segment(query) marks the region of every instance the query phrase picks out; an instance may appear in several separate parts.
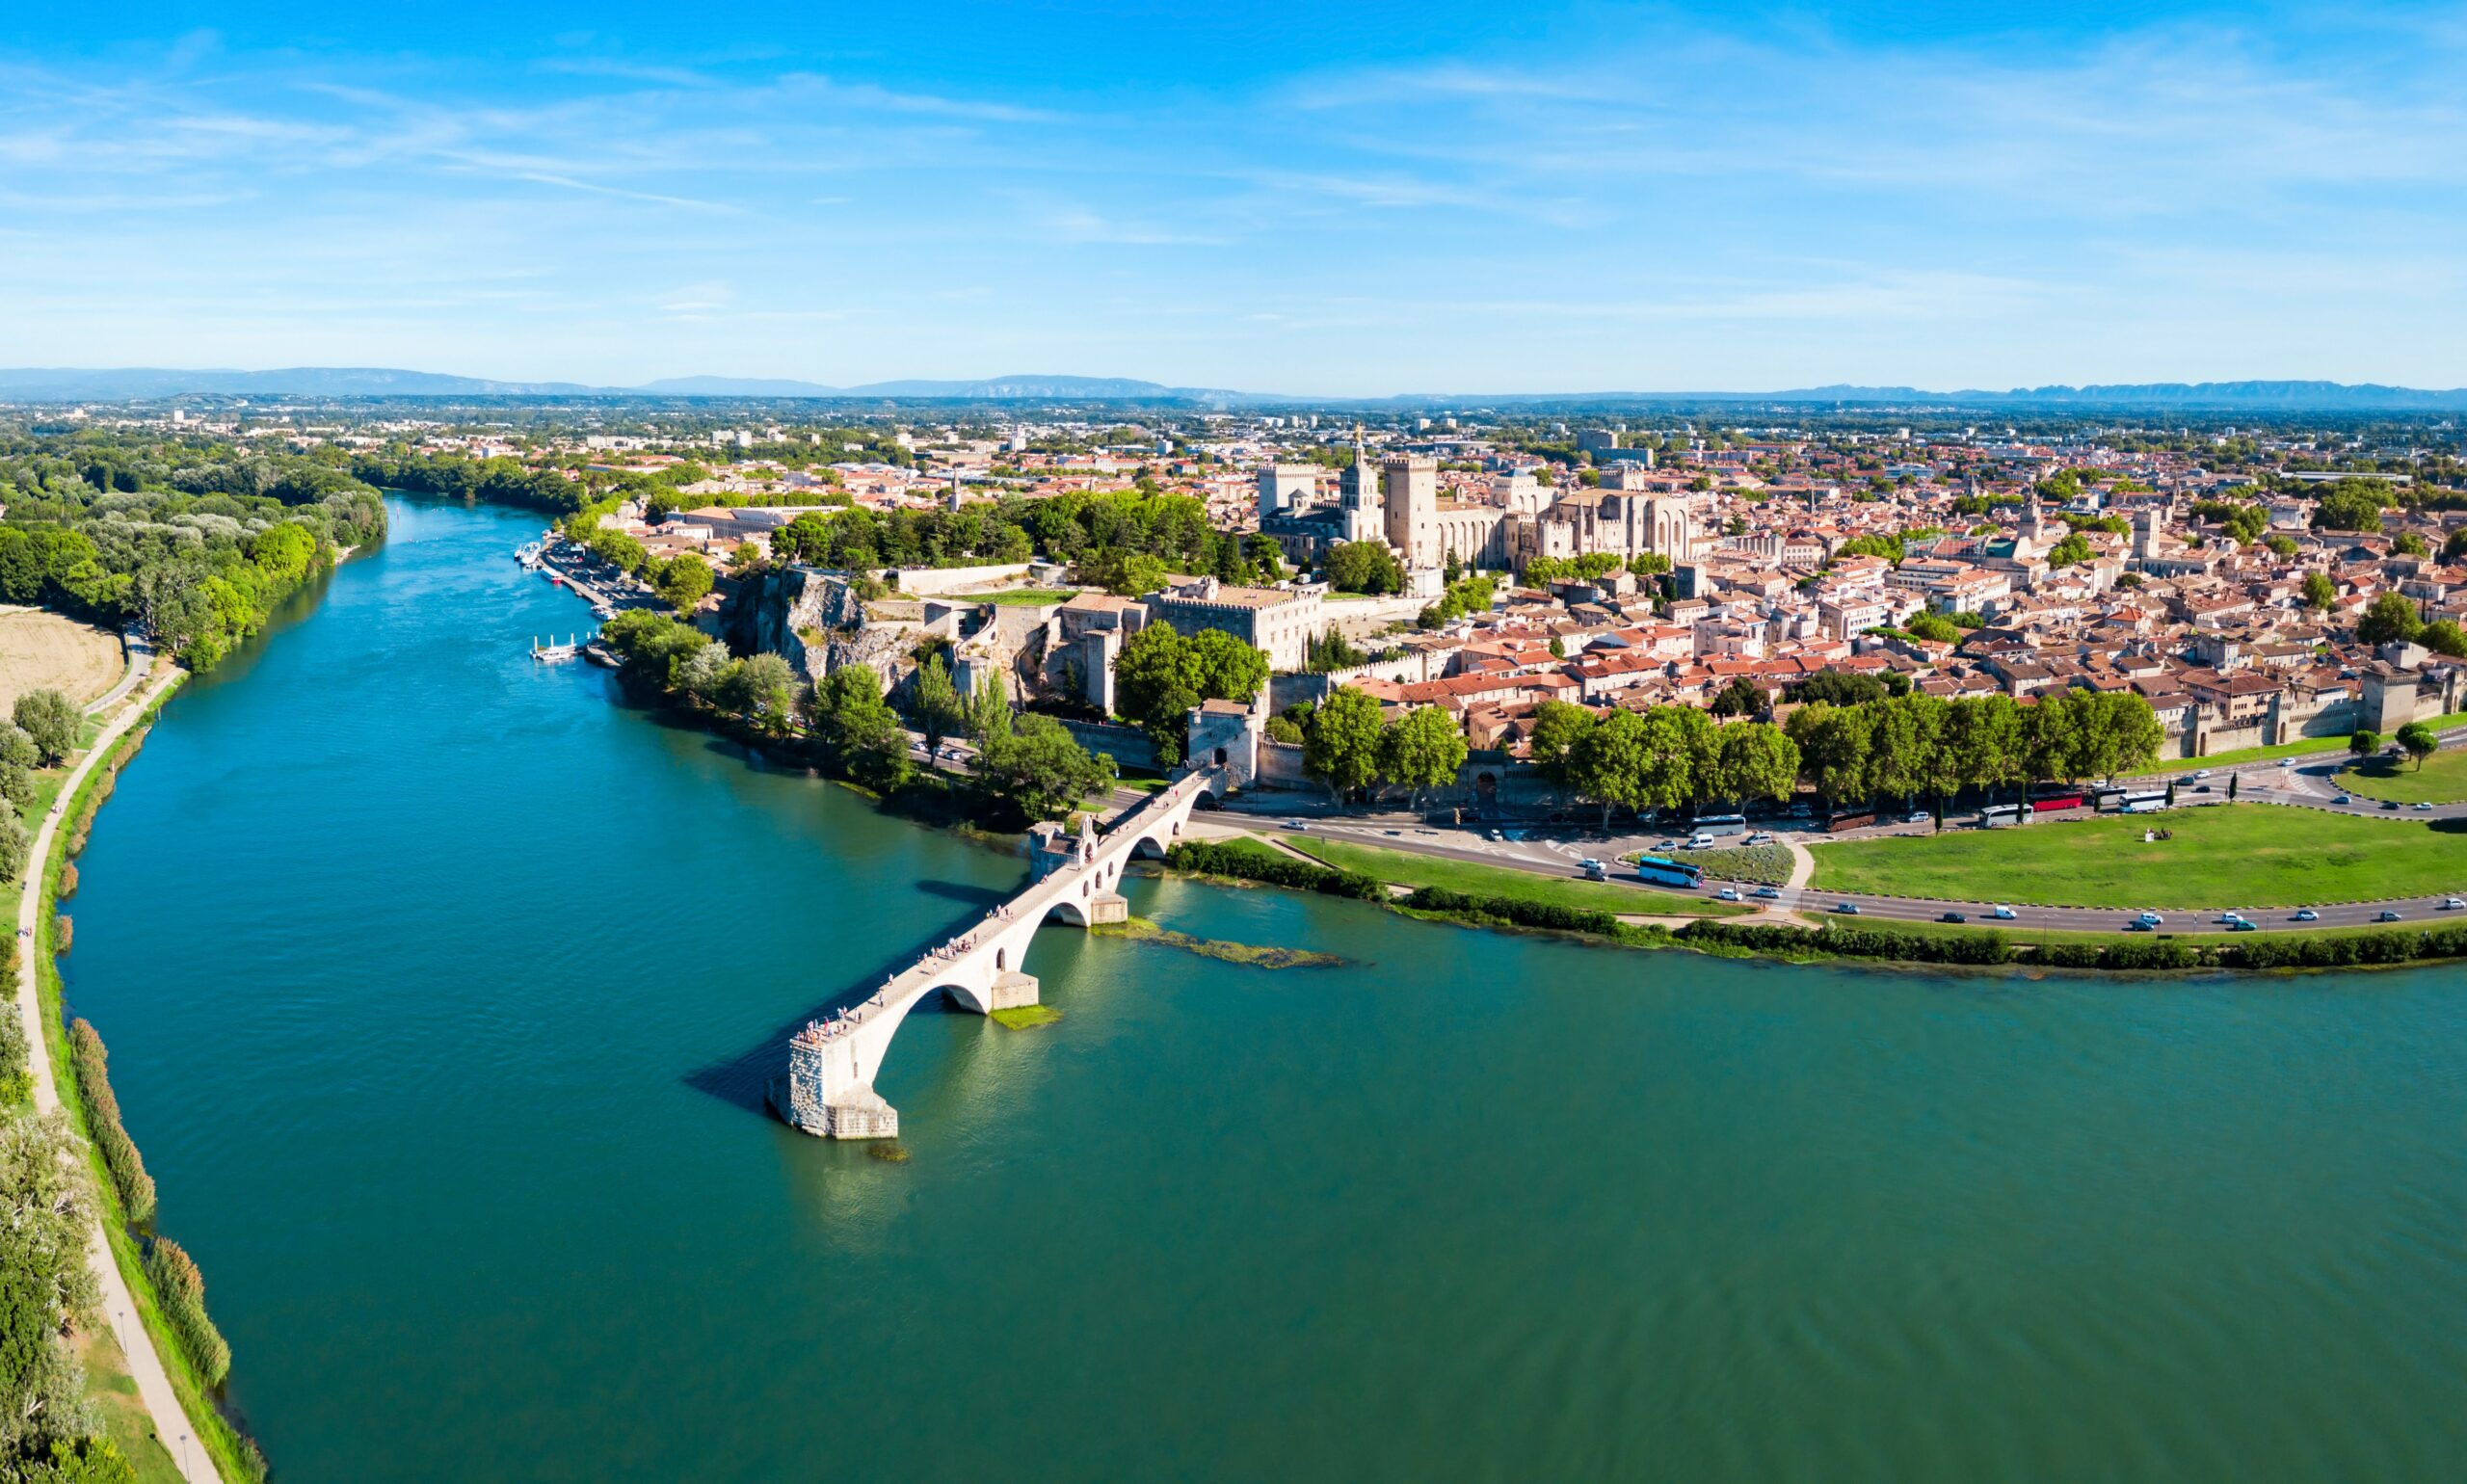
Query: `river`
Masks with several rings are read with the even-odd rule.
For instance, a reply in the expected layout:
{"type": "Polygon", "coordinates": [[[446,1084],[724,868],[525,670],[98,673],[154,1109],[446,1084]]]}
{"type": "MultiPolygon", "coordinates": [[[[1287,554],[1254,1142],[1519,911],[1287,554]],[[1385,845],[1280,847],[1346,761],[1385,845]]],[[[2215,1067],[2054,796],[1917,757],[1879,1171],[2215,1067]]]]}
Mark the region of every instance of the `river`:
{"type": "Polygon", "coordinates": [[[193,1249],[234,1351],[233,1397],[286,1481],[937,1480],[2403,1480],[2454,1478],[2467,1445],[2467,993],[2458,969],[2237,983],[1928,976],[1627,952],[1418,923],[1331,899],[1133,880],[1134,910],[1200,937],[1330,948],[1348,967],[1268,970],[1051,927],[1027,959],[1063,1022],[1018,1033],[956,1012],[913,1017],[881,1076],[913,1157],[899,1164],[787,1131],[757,1106],[784,1032],[1023,878],[1021,860],[906,823],[620,703],[601,671],[533,664],[528,640],[588,625],[583,608],[510,560],[538,517],[397,499],[391,540],[295,603],[270,635],[179,694],[99,818],[82,870],[66,994],[105,1034],[123,1114],[161,1186],[161,1226],[193,1249]]]}

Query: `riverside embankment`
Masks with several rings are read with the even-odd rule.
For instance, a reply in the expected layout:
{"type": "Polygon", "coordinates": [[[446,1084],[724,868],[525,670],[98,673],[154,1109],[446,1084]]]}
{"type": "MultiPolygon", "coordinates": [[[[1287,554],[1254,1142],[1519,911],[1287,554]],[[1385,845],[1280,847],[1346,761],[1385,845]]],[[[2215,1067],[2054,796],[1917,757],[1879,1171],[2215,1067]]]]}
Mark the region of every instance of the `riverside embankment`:
{"type": "Polygon", "coordinates": [[[233,1396],[290,1479],[767,1480],[830,1471],[899,1478],[1893,1477],[2437,1478],[2467,1444],[2449,1379],[2467,1370],[2467,1269],[2455,1246],[2467,1202],[2467,1014],[2448,969],[2238,982],[1922,975],[1626,951],[1414,921],[1366,903],[1165,878],[1125,883],[1135,914],[1198,939],[1335,951],[1346,964],[1283,973],[1114,936],[1042,932],[1022,966],[1067,1019],[1033,1034],[922,1011],[902,1031],[880,1089],[904,1113],[904,1164],[802,1137],[759,1110],[786,1031],[1018,887],[1024,861],[880,814],[859,798],[625,704],[607,672],[531,663],[528,636],[569,626],[574,603],[510,561],[537,517],[397,501],[392,540],[336,572],[321,605],[182,692],[94,828],[66,991],[110,1043],[121,1107],[237,1356],[233,1396]]]}

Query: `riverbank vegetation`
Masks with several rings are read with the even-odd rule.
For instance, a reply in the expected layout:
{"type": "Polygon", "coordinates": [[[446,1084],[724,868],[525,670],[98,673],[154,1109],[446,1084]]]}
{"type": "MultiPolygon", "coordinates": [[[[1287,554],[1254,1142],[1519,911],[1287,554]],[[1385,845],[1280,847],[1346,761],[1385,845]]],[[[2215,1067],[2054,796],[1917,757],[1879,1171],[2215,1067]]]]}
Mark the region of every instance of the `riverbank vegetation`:
{"type": "Polygon", "coordinates": [[[382,541],[386,519],[379,492],[355,478],[337,453],[272,454],[208,437],[150,437],[92,430],[66,435],[39,435],[0,449],[0,602],[44,606],[119,630],[143,623],[161,646],[194,670],[209,669],[266,622],[276,605],[330,569],[337,549],[382,541]]]}
{"type": "MultiPolygon", "coordinates": [[[[201,1281],[193,1292],[166,1293],[157,1287],[159,1262],[148,1259],[162,1238],[153,1229],[152,1182],[129,1178],[129,1197],[122,1196],[122,1179],[144,1173],[131,1141],[117,1168],[111,1153],[127,1137],[119,1127],[118,1104],[108,1083],[100,1039],[87,1026],[84,1037],[62,1020],[62,986],[53,959],[63,945],[53,934],[62,875],[89,835],[96,808],[112,793],[119,773],[141,750],[154,715],[170,693],[168,687],[154,697],[146,716],[121,735],[87,774],[63,808],[62,825],[40,868],[34,945],[40,1017],[47,1037],[63,1115],[78,1136],[106,1240],[138,1311],[132,1317],[146,1326],[197,1441],[226,1479],[263,1480],[267,1469],[262,1455],[223,1411],[219,1400],[229,1359],[204,1315],[201,1281]]],[[[177,1278],[185,1269],[164,1269],[177,1278]]]]}
{"type": "Polygon", "coordinates": [[[2467,888],[2467,835],[2454,825],[2393,818],[2362,817],[2272,805],[2242,804],[2174,809],[2162,817],[2168,839],[2144,841],[2157,827],[2150,816],[2107,816],[1926,836],[1899,836],[1815,844],[1815,888],[1963,901],[2130,909],[2285,907],[2432,895],[2467,888]]]}
{"type": "Polygon", "coordinates": [[[1117,773],[1110,755],[1091,755],[1052,717],[1016,712],[990,688],[965,701],[928,679],[910,705],[930,743],[960,735],[972,744],[973,765],[962,776],[915,766],[908,729],[870,665],[842,664],[810,688],[802,686],[783,658],[766,651],[740,660],[693,627],[649,610],[630,610],[608,622],[599,634],[630,680],[680,709],[755,745],[850,780],[903,812],[1014,832],[1037,820],[1065,818],[1112,785],[1117,773]]]}

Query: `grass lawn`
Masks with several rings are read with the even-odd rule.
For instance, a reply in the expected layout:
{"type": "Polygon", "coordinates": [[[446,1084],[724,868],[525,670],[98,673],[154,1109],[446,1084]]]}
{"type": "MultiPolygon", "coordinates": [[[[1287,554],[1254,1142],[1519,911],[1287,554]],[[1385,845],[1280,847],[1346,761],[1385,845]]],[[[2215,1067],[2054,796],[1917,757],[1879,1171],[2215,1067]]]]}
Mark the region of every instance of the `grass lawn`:
{"type": "Polygon", "coordinates": [[[1305,835],[1280,835],[1283,842],[1334,867],[1369,874],[1389,883],[1414,888],[1428,886],[1451,890],[1563,906],[1578,910],[1651,915],[1728,916],[1749,910],[1742,904],[1724,903],[1703,896],[1685,895],[1614,884],[1550,877],[1524,871],[1378,848],[1305,835]]]}
{"type": "Polygon", "coordinates": [[[2113,816],[1923,836],[1816,844],[1813,888],[1976,901],[2160,909],[2254,908],[2434,894],[2467,888],[2467,832],[2438,830],[2432,822],[2338,815],[2315,810],[2250,804],[2172,810],[2161,815],[2113,816]],[[2171,830],[2174,838],[2144,844],[2140,834],[2155,827],[2171,830]]]}
{"type": "Polygon", "coordinates": [[[2340,784],[2355,794],[2407,804],[2426,802],[2439,804],[2467,800],[2467,747],[2451,747],[2426,759],[2420,769],[2412,760],[2376,757],[2348,768],[2339,778],[2340,784]]]}

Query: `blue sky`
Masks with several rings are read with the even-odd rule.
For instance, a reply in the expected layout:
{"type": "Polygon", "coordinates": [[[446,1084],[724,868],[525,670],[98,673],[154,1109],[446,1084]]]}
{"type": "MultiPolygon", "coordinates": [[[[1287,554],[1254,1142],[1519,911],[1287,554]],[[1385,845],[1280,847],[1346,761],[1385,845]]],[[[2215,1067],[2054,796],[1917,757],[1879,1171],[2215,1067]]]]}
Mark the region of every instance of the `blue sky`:
{"type": "Polygon", "coordinates": [[[1842,381],[1946,387],[2067,382],[2300,377],[2467,384],[2467,10],[2453,7],[1877,5],[1766,8],[1605,5],[748,5],[96,6],[36,0],[0,17],[0,365],[370,365],[616,384],[703,372],[827,382],[1066,371],[1298,393],[1781,387],[1842,381]]]}

